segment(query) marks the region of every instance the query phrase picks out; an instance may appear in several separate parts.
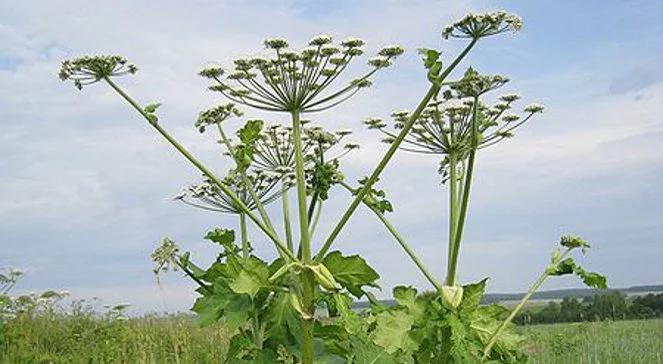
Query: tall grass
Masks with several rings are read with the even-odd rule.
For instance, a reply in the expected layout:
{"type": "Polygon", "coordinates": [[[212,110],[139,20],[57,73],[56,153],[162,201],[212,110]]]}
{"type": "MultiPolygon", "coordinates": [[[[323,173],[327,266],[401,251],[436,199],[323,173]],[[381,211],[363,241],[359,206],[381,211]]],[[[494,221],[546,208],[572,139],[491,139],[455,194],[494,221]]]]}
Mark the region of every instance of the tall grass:
{"type": "Polygon", "coordinates": [[[531,363],[596,364],[600,363],[621,364],[646,364],[663,363],[663,319],[649,320],[581,323],[567,324],[537,325],[522,328],[523,333],[530,338],[531,363]]]}
{"type": "MultiPolygon", "coordinates": [[[[190,316],[149,316],[127,319],[97,316],[86,313],[65,314],[52,312],[36,315],[24,315],[0,325],[0,363],[165,363],[189,363],[194,364],[219,363],[227,351],[229,335],[222,326],[199,328],[190,316]]],[[[519,328],[529,339],[530,363],[590,364],[599,363],[634,363],[643,364],[663,363],[663,319],[643,321],[630,321],[571,324],[537,325],[519,328]]]]}
{"type": "Polygon", "coordinates": [[[224,358],[228,345],[228,333],[221,326],[199,328],[190,316],[146,317],[129,319],[101,318],[90,315],[67,315],[50,313],[33,316],[25,315],[0,326],[0,363],[178,363],[218,363],[220,358],[224,358]]]}

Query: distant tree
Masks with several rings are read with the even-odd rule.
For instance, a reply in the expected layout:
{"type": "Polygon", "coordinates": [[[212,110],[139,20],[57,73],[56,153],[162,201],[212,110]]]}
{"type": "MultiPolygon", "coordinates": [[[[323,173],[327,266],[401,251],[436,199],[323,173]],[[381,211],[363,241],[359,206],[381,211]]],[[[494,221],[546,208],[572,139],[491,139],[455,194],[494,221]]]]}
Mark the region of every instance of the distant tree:
{"type": "Polygon", "coordinates": [[[617,291],[606,294],[602,294],[591,297],[587,297],[582,301],[587,305],[586,312],[588,320],[617,320],[626,319],[629,313],[628,304],[625,295],[617,291]]]}
{"type": "Polygon", "coordinates": [[[655,295],[650,293],[644,296],[641,296],[634,298],[629,309],[631,316],[635,318],[639,318],[644,319],[648,318],[663,317],[663,294],[657,294],[655,295]]]}
{"type": "Polygon", "coordinates": [[[576,322],[584,320],[584,307],[580,301],[576,298],[570,297],[565,297],[562,301],[560,305],[560,315],[559,320],[565,322],[576,322]]]}

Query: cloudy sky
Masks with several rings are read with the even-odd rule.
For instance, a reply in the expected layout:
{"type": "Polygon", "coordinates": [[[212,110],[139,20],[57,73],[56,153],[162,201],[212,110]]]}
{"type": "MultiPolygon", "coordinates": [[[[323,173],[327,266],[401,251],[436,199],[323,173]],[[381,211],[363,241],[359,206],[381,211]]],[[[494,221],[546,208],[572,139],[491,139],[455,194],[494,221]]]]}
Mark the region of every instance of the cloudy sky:
{"type": "MultiPolygon", "coordinates": [[[[365,38],[369,51],[394,42],[409,50],[396,65],[378,75],[374,87],[331,112],[315,115],[315,121],[330,128],[351,127],[364,149],[344,160],[345,173],[351,181],[369,173],[385,149],[375,134],[362,129],[361,120],[372,115],[386,117],[392,110],[413,108],[428,87],[416,48],[439,47],[447,61],[464,43],[440,40],[442,26],[470,11],[506,9],[522,16],[526,25],[521,33],[486,39],[465,62],[483,72],[507,74],[513,80],[502,91],[520,93],[525,101],[545,103],[548,111],[520,130],[518,137],[481,154],[461,259],[460,278],[465,282],[491,276],[490,292],[524,291],[544,267],[560,234],[573,232],[593,243],[592,252],[580,261],[589,269],[607,273],[611,287],[663,283],[663,152],[663,43],[662,8],[658,1],[555,1],[517,2],[459,1],[182,1],[0,1],[0,266],[15,266],[28,271],[16,292],[67,289],[76,297],[99,297],[109,303],[129,301],[137,312],[188,309],[194,298],[191,284],[176,273],[162,278],[161,288],[155,283],[149,254],[163,236],[169,236],[204,264],[213,258],[215,250],[201,239],[208,228],[237,226],[234,217],[214,215],[172,202],[171,197],[181,186],[196,182],[199,175],[106,87],[98,84],[81,92],[57,79],[58,64],[65,58],[85,54],[121,53],[141,68],[136,76],[118,81],[141,102],[161,101],[161,124],[220,173],[230,167],[212,138],[197,133],[192,125],[198,111],[223,101],[205,90],[205,82],[194,74],[208,62],[228,63],[234,57],[261,54],[264,37],[283,36],[300,46],[317,33],[365,38]]],[[[436,173],[438,158],[400,153],[384,173],[381,186],[389,192],[397,210],[391,215],[396,226],[441,279],[445,270],[446,190],[436,173]]],[[[362,209],[352,219],[336,246],[349,253],[362,253],[381,274],[384,297],[396,283],[428,288],[425,281],[373,216],[362,209]]],[[[341,190],[333,192],[317,237],[324,237],[350,200],[341,190]]],[[[253,230],[254,244],[263,257],[272,257],[269,245],[253,230]]],[[[544,288],[578,287],[576,279],[550,280],[544,288]]],[[[285,122],[284,115],[271,115],[268,121],[285,122]]]]}

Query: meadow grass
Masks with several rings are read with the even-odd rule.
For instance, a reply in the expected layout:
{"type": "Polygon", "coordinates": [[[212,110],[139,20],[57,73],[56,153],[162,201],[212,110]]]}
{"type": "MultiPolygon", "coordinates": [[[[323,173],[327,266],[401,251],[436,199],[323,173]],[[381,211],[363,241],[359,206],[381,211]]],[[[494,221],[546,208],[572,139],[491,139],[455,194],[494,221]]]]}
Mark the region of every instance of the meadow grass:
{"type": "Polygon", "coordinates": [[[520,328],[520,331],[528,337],[532,363],[596,364],[600,363],[621,364],[636,364],[663,363],[663,318],[654,320],[645,320],[559,324],[535,325],[520,328]]]}
{"type": "Polygon", "coordinates": [[[204,328],[200,328],[190,316],[149,317],[126,319],[106,319],[90,316],[68,316],[57,314],[32,317],[22,317],[7,324],[3,328],[0,323],[0,363],[75,363],[218,363],[226,354],[229,335],[221,325],[204,328]]]}
{"type": "MultiPolygon", "coordinates": [[[[107,319],[86,315],[45,314],[32,317],[22,317],[0,327],[0,363],[187,363],[220,363],[228,347],[228,334],[221,325],[199,328],[190,316],[146,317],[125,320],[107,319]]],[[[531,355],[530,363],[577,363],[581,364],[602,363],[663,363],[663,319],[655,320],[539,325],[520,327],[520,331],[528,337],[528,350],[531,355]]]]}

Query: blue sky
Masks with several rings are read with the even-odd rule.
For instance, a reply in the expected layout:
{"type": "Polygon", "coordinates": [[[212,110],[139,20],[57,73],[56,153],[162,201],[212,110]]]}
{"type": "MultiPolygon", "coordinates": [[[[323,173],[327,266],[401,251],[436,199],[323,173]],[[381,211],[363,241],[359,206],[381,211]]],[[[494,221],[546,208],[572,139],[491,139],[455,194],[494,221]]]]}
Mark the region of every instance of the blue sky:
{"type": "MultiPolygon", "coordinates": [[[[56,79],[60,61],[81,54],[121,53],[141,68],[137,75],[120,81],[139,101],[162,101],[161,123],[219,172],[231,166],[219,156],[214,140],[198,134],[192,125],[198,111],[223,101],[204,91],[205,82],[194,75],[207,62],[227,63],[234,57],[262,53],[261,40],[280,35],[301,46],[315,34],[363,37],[373,51],[386,44],[401,44],[409,51],[376,79],[374,87],[332,112],[314,116],[317,122],[330,128],[351,127],[365,148],[344,160],[348,180],[366,175],[384,150],[376,135],[363,129],[359,121],[369,116],[387,116],[392,110],[413,108],[427,87],[424,73],[415,50],[420,47],[438,47],[449,58],[463,43],[440,40],[442,26],[470,11],[505,9],[523,16],[525,27],[520,33],[485,40],[465,63],[487,73],[502,73],[513,79],[503,91],[521,93],[524,101],[545,103],[548,111],[522,129],[518,137],[481,154],[461,262],[461,280],[467,282],[491,275],[490,291],[521,291],[527,288],[546,263],[560,233],[578,233],[594,244],[591,253],[580,261],[590,269],[607,273],[612,287],[663,283],[663,190],[663,119],[663,43],[662,8],[658,1],[539,1],[535,2],[439,1],[272,1],[268,2],[216,1],[167,2],[125,1],[10,2],[0,1],[0,266],[16,266],[29,271],[16,292],[66,288],[78,297],[100,297],[106,302],[130,301],[138,311],[187,309],[193,300],[192,285],[177,274],[163,277],[161,289],[155,284],[149,254],[163,236],[169,236],[205,263],[215,252],[201,238],[207,229],[217,226],[235,227],[233,217],[212,215],[174,203],[170,197],[183,186],[197,181],[197,173],[165,145],[108,89],[99,85],[80,92],[56,79]]],[[[396,207],[392,221],[441,278],[445,267],[446,189],[438,184],[437,159],[400,153],[385,172],[381,186],[389,192],[396,207]]],[[[382,273],[383,297],[395,283],[427,288],[426,283],[376,220],[366,211],[357,213],[336,246],[349,253],[361,253],[382,273]]],[[[324,214],[319,236],[324,236],[350,200],[342,191],[335,191],[324,214]]],[[[580,286],[574,278],[549,281],[544,288],[580,286]]],[[[262,255],[270,257],[268,246],[254,231],[254,244],[262,255]]],[[[286,121],[278,114],[269,121],[286,121]]]]}

